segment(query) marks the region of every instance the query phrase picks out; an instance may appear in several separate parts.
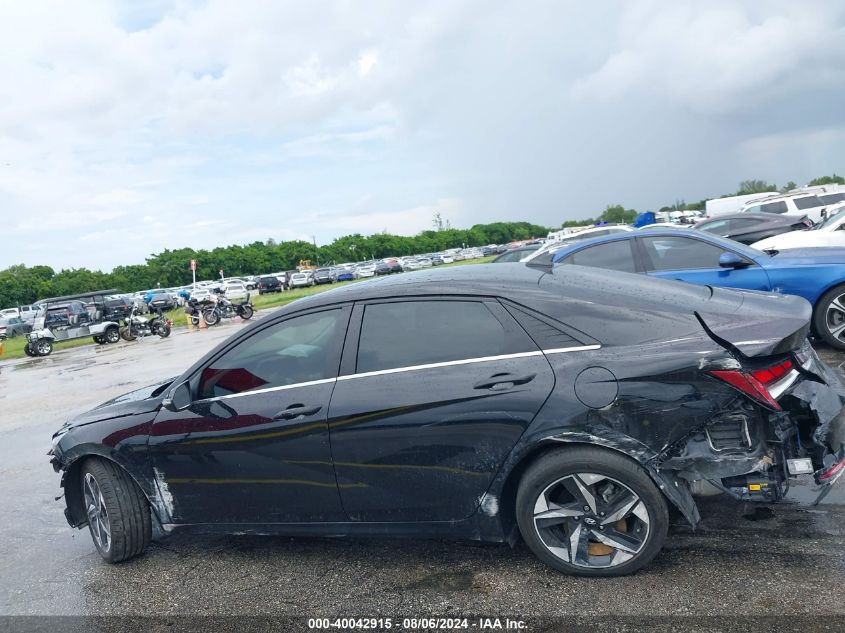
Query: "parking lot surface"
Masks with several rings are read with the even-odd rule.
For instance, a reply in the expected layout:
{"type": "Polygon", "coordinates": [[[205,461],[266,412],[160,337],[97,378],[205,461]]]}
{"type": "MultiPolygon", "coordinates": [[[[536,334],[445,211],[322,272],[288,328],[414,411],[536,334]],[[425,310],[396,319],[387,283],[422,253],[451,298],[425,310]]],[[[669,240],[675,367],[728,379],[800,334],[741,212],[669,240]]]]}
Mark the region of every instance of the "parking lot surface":
{"type": "MultiPolygon", "coordinates": [[[[763,615],[806,614],[835,623],[845,612],[842,587],[845,576],[845,492],[837,488],[819,507],[808,505],[813,496],[809,487],[792,487],[788,503],[775,506],[748,505],[719,498],[701,501],[702,525],[694,532],[680,522],[673,523],[665,549],[648,569],[628,578],[584,579],[563,576],[540,564],[525,547],[436,540],[389,540],[259,537],[173,537],[154,544],[143,557],[118,565],[105,565],[95,551],[87,530],[71,530],[63,517],[58,475],[53,472],[46,455],[52,433],[64,420],[122,392],[177,374],[241,325],[236,322],[198,333],[176,331],[170,338],[73,349],[45,358],[0,362],[0,508],[0,614],[77,615],[279,614],[316,616],[531,615],[763,615]]],[[[837,366],[845,360],[845,355],[821,349],[824,359],[837,366]]]]}

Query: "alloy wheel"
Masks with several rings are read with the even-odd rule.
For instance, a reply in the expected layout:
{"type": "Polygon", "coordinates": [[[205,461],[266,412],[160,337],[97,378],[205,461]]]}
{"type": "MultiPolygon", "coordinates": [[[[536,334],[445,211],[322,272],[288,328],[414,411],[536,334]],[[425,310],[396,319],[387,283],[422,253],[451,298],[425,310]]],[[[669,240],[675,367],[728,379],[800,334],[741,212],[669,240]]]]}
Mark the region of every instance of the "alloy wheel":
{"type": "Polygon", "coordinates": [[[831,336],[841,341],[845,342],[845,294],[842,294],[833,298],[828,305],[826,309],[825,320],[826,326],[831,336]]]}
{"type": "Polygon", "coordinates": [[[624,484],[608,476],[592,473],[576,473],[559,479],[544,489],[535,502],[533,521],[539,538],[551,553],[565,562],[578,566],[592,568],[614,567],[632,559],[641,551],[648,540],[650,521],[649,513],[639,496],[624,484]]]}
{"type": "Polygon", "coordinates": [[[98,547],[104,552],[108,552],[111,546],[111,531],[108,513],[103,495],[95,478],[91,473],[87,473],[84,478],[83,490],[85,506],[90,530],[93,538],[98,547]]]}

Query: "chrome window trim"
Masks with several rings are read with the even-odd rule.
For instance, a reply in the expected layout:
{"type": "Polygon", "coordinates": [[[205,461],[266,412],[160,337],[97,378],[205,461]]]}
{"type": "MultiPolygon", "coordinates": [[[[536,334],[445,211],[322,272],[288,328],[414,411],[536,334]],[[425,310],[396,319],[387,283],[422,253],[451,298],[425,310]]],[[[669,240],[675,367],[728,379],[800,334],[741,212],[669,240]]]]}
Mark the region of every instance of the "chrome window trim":
{"type": "Polygon", "coordinates": [[[585,351],[600,349],[602,345],[586,345],[572,347],[551,349],[464,359],[409,366],[351,374],[330,378],[259,389],[214,397],[196,401],[194,403],[204,403],[272,392],[288,390],[296,388],[327,384],[341,381],[422,370],[487,362],[540,356],[570,352],[585,351]]]}
{"type": "Polygon", "coordinates": [[[421,370],[468,364],[472,364],[490,361],[502,360],[537,356],[541,356],[543,352],[539,350],[534,351],[501,355],[447,361],[394,368],[351,374],[338,377],[338,380],[346,380],[414,371],[421,370]]]}
{"type": "Polygon", "coordinates": [[[437,368],[502,360],[541,356],[545,355],[599,349],[600,345],[581,346],[543,350],[473,358],[439,362],[380,370],[345,375],[337,377],[339,381],[398,373],[437,368]]]}
{"type": "Polygon", "coordinates": [[[332,383],[336,382],[337,378],[332,378],[322,379],[286,385],[270,387],[230,394],[195,401],[191,404],[206,403],[221,400],[229,399],[246,396],[279,391],[288,390],[296,388],[313,386],[332,383]]]}
{"type": "Polygon", "coordinates": [[[587,345],[571,347],[548,349],[542,351],[546,355],[572,352],[583,351],[596,350],[601,348],[601,345],[597,344],[587,345]]]}

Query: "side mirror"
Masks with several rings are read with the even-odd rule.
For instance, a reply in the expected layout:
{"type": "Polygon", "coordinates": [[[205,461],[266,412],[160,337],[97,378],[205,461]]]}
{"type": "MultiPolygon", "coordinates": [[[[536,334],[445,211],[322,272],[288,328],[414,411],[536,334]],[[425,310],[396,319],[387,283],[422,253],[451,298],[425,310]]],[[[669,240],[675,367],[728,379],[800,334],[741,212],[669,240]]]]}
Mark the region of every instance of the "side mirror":
{"type": "Polygon", "coordinates": [[[192,402],[190,387],[187,381],[185,381],[172,390],[162,401],[162,406],[169,411],[176,412],[180,411],[188,407],[192,402]]]}
{"type": "Polygon", "coordinates": [[[748,267],[751,263],[732,252],[723,252],[719,258],[719,267],[726,268],[738,269],[748,267]]]}

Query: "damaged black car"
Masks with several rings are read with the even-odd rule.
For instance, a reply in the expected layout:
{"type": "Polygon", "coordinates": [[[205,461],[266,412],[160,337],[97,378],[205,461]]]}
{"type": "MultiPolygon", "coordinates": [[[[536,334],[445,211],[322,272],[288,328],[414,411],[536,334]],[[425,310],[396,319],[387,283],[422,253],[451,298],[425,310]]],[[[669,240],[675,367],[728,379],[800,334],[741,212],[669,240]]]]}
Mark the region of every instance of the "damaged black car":
{"type": "Polygon", "coordinates": [[[794,478],[813,479],[822,497],[845,468],[845,390],[836,374],[820,360],[806,339],[812,310],[802,298],[698,286],[572,265],[550,273],[511,263],[413,273],[339,288],[292,303],[237,333],[173,380],[114,399],[66,423],[53,437],[52,464],[61,473],[69,525],[88,528],[102,558],[115,563],[142,553],[151,540],[173,532],[305,535],[424,535],[513,543],[520,537],[541,560],[562,572],[587,576],[623,575],[645,567],[663,547],[671,512],[679,512],[694,527],[700,519],[693,495],[706,489],[748,501],[778,502],[794,478]]]}

